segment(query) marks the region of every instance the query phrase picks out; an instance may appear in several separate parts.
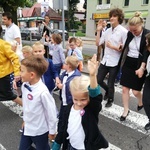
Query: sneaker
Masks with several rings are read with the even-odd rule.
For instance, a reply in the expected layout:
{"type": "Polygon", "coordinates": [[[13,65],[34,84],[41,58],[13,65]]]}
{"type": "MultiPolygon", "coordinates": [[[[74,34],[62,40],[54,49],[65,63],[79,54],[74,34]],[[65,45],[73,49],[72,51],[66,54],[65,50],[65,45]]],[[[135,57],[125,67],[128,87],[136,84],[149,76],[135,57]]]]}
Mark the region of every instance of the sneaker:
{"type": "Polygon", "coordinates": [[[150,122],[146,124],[144,128],[146,129],[144,130],[150,130],[150,122]]]}
{"type": "Polygon", "coordinates": [[[107,104],[106,102],[105,107],[107,107],[107,108],[112,106],[113,102],[113,99],[108,99],[107,104]]]}
{"type": "Polygon", "coordinates": [[[108,98],[108,93],[106,92],[104,96],[104,100],[107,100],[108,98]]]}

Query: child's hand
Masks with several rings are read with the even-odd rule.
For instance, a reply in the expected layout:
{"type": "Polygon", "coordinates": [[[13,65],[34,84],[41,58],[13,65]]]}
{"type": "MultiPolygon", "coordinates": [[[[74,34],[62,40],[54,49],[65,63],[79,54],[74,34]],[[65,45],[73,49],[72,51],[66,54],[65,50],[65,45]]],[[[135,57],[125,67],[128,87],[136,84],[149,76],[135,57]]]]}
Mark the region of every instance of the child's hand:
{"type": "Polygon", "coordinates": [[[96,75],[97,73],[98,67],[98,63],[96,54],[94,54],[92,58],[90,58],[92,59],[88,61],[88,70],[90,75],[96,75]]]}
{"type": "Polygon", "coordinates": [[[103,21],[101,18],[98,22],[97,27],[97,31],[101,31],[103,29],[102,25],[103,21]]]}
{"type": "Polygon", "coordinates": [[[48,139],[49,137],[50,141],[54,141],[56,136],[54,133],[54,135],[48,134],[48,139]]]}

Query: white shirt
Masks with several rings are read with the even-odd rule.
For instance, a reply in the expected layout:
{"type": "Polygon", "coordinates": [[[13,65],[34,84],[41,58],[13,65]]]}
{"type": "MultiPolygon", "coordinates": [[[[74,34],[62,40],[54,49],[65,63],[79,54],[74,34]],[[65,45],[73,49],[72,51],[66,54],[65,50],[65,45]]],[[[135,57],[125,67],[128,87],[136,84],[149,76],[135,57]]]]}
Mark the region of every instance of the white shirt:
{"type": "Polygon", "coordinates": [[[128,56],[134,58],[138,58],[140,53],[141,56],[141,53],[139,52],[140,48],[141,38],[142,33],[138,36],[134,36],[134,38],[132,40],[129,44],[129,51],[127,55],[128,56]]]}
{"type": "Polygon", "coordinates": [[[72,106],[69,117],[68,122],[68,126],[67,131],[69,135],[67,138],[68,140],[69,138],[69,141],[72,147],[74,147],[76,149],[85,150],[84,142],[85,138],[85,134],[81,123],[82,116],[81,118],[80,111],[82,110],[76,110],[72,107],[74,106],[72,106]]]}
{"type": "Polygon", "coordinates": [[[4,37],[4,40],[8,41],[6,42],[10,42],[14,40],[16,39],[14,38],[20,38],[20,43],[17,47],[17,51],[16,52],[19,56],[22,60],[23,59],[22,50],[22,42],[20,30],[18,26],[15,24],[13,23],[5,29],[5,33],[3,39],[4,37]]]}
{"type": "MultiPolygon", "coordinates": [[[[124,44],[127,36],[127,28],[126,30],[123,26],[119,25],[112,30],[112,27],[108,29],[104,32],[103,33],[100,39],[99,45],[103,44],[104,42],[107,43],[106,42],[110,41],[112,45],[117,47],[121,44],[125,45],[124,44]]],[[[101,64],[112,67],[117,66],[121,55],[121,52],[111,49],[106,46],[106,44],[105,45],[105,47],[103,59],[102,58],[101,64]]]]}
{"type": "Polygon", "coordinates": [[[29,85],[29,83],[27,82],[23,83],[22,88],[22,92],[23,108],[23,112],[24,114],[23,119],[25,123],[24,130],[24,135],[29,136],[34,136],[41,135],[49,131],[49,134],[55,134],[56,132],[56,124],[57,120],[56,113],[56,107],[55,102],[52,96],[49,92],[49,91],[45,85],[42,81],[43,80],[38,80],[40,81],[33,85],[29,85]],[[32,91],[30,91],[26,88],[24,86],[25,84],[30,86],[32,91]]]}
{"type": "Polygon", "coordinates": [[[150,72],[150,55],[147,60],[147,63],[146,68],[149,76],[150,72]]]}
{"type": "Polygon", "coordinates": [[[68,75],[69,76],[64,76],[63,81],[62,95],[61,97],[62,97],[63,106],[66,106],[67,105],[66,94],[66,82],[68,77],[72,75],[75,71],[72,71],[68,73],[66,72],[68,75]]]}

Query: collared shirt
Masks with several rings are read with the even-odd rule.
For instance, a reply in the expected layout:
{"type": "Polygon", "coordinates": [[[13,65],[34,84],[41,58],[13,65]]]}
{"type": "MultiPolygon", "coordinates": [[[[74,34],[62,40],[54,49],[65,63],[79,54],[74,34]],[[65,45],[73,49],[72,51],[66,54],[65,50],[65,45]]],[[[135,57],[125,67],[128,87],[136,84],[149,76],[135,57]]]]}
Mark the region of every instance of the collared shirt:
{"type": "Polygon", "coordinates": [[[69,76],[64,76],[63,81],[62,95],[62,98],[63,106],[66,106],[67,105],[66,96],[66,85],[65,85],[68,78],[68,77],[72,75],[75,71],[72,71],[68,73],[66,72],[68,75],[69,76]]]}
{"type": "Polygon", "coordinates": [[[141,41],[142,31],[141,34],[138,36],[134,36],[134,38],[132,40],[129,44],[129,51],[127,55],[128,56],[134,58],[138,58],[140,53],[140,45],[141,41]]]}
{"type": "Polygon", "coordinates": [[[25,123],[24,130],[24,135],[29,136],[34,136],[41,135],[49,131],[49,134],[55,134],[56,132],[56,124],[57,120],[56,113],[56,107],[54,99],[47,88],[41,80],[41,78],[36,84],[32,85],[31,85],[27,82],[23,83],[22,87],[22,91],[23,95],[22,94],[23,106],[23,112],[24,114],[23,119],[25,123]],[[28,89],[24,86],[25,84],[29,86],[31,90],[28,89]]]}
{"type": "Polygon", "coordinates": [[[121,54],[121,52],[111,49],[106,46],[106,42],[110,41],[112,45],[117,47],[121,44],[125,45],[124,44],[127,36],[127,28],[126,30],[123,26],[119,25],[113,29],[112,28],[112,27],[108,29],[103,33],[101,38],[100,39],[99,45],[103,44],[105,41],[105,47],[104,54],[103,58],[101,62],[102,64],[108,66],[113,67],[118,65],[118,62],[120,58],[121,54]]]}
{"type": "MultiPolygon", "coordinates": [[[[83,56],[81,50],[76,47],[73,52],[73,55],[74,53],[77,57],[79,61],[83,61],[83,56]]],[[[68,52],[67,56],[71,56],[72,52],[72,49],[69,49],[68,52]]]]}
{"type": "Polygon", "coordinates": [[[62,45],[60,44],[50,44],[49,42],[48,47],[49,45],[49,50],[54,52],[52,54],[54,55],[52,55],[53,57],[52,62],[53,60],[53,64],[61,64],[62,62],[62,65],[65,61],[65,57],[62,45]]]}

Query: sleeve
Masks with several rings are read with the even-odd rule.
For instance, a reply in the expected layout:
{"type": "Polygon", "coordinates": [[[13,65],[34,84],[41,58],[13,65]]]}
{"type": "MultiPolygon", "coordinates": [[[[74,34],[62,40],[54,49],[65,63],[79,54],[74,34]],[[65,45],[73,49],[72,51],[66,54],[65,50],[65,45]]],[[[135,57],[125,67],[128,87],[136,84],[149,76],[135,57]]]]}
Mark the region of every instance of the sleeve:
{"type": "Polygon", "coordinates": [[[12,62],[14,73],[15,76],[19,76],[20,74],[20,65],[19,58],[15,52],[11,50],[11,45],[9,43],[5,42],[3,46],[4,52],[7,58],[12,61],[12,62]]]}
{"type": "Polygon", "coordinates": [[[19,27],[16,25],[15,29],[14,27],[14,33],[13,31],[14,35],[14,38],[20,38],[21,41],[21,35],[19,27]]]}
{"type": "Polygon", "coordinates": [[[60,56],[62,64],[63,63],[64,65],[65,61],[65,56],[63,50],[63,48],[60,48],[59,51],[60,56]]]}
{"type": "Polygon", "coordinates": [[[41,94],[42,104],[44,108],[45,112],[45,117],[47,121],[49,129],[49,134],[56,134],[57,121],[56,108],[55,102],[53,97],[52,96],[47,89],[46,91],[45,91],[41,94]]]}
{"type": "Polygon", "coordinates": [[[101,93],[99,84],[97,87],[93,89],[91,87],[90,89],[90,85],[88,88],[89,92],[89,96],[91,97],[95,97],[99,95],[101,93]]]}
{"type": "Polygon", "coordinates": [[[83,57],[82,52],[78,49],[76,49],[76,54],[79,60],[82,61],[83,61],[83,57]]]}

